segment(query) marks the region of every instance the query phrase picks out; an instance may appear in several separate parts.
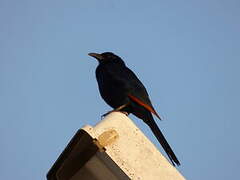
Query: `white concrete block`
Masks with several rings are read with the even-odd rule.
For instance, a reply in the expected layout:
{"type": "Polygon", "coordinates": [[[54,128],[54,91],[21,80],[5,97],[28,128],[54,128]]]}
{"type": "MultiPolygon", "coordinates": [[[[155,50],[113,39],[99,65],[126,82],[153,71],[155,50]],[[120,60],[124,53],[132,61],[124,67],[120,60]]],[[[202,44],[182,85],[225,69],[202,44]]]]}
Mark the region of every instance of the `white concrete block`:
{"type": "Polygon", "coordinates": [[[125,114],[118,112],[113,112],[107,116],[94,127],[88,125],[83,128],[88,133],[94,138],[98,139],[99,143],[106,148],[106,152],[109,157],[131,178],[129,179],[138,180],[184,180],[185,178],[180,174],[176,168],[172,166],[169,162],[158,150],[155,146],[136,126],[125,114]]]}

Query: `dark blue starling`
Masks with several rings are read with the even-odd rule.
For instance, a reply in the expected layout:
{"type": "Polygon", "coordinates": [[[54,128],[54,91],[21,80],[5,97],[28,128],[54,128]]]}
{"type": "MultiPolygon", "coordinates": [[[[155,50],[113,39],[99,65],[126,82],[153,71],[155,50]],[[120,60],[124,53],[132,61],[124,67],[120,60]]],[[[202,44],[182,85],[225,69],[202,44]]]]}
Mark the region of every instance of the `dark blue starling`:
{"type": "Polygon", "coordinates": [[[89,53],[89,55],[97,59],[99,63],[98,67],[96,69],[96,78],[98,83],[99,89],[101,96],[109,106],[110,106],[114,109],[109,112],[116,111],[126,112],[127,114],[131,113],[141,119],[149,126],[156,137],[168,156],[173,165],[175,166],[175,164],[180,165],[180,163],[177,158],[164,136],[154,120],[152,114],[156,115],[160,119],[161,119],[153,107],[148,94],[145,87],[134,73],[127,67],[122,59],[116,55],[110,52],[106,52],[101,54],[93,53],[89,53]]]}

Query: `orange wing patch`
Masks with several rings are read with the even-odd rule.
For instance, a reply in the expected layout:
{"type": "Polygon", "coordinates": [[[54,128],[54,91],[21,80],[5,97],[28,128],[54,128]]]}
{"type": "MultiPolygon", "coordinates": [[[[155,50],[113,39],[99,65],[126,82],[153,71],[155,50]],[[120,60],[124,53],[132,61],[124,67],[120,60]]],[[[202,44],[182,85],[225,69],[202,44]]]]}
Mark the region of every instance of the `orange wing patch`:
{"type": "Polygon", "coordinates": [[[129,96],[128,94],[129,98],[138,104],[142,106],[155,115],[161,120],[160,116],[159,116],[155,110],[150,106],[140,100],[134,96],[129,94],[129,96]]]}

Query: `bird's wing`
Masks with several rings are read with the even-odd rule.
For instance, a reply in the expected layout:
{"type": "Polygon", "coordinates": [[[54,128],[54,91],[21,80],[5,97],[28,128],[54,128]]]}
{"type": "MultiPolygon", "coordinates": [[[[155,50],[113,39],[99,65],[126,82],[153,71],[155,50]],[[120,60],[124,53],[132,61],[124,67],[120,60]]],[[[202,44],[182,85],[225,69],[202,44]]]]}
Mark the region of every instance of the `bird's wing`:
{"type": "Polygon", "coordinates": [[[149,105],[133,95],[129,94],[128,97],[133,101],[142,106],[149,111],[155,115],[161,120],[160,116],[158,114],[155,110],[151,105],[149,105]]]}
{"type": "Polygon", "coordinates": [[[122,68],[118,68],[118,75],[117,77],[119,81],[122,81],[122,83],[128,91],[128,96],[130,100],[142,106],[149,111],[155,115],[161,120],[160,116],[158,114],[154,109],[151,102],[148,94],[146,89],[142,83],[134,73],[133,71],[126,67],[122,68]]]}

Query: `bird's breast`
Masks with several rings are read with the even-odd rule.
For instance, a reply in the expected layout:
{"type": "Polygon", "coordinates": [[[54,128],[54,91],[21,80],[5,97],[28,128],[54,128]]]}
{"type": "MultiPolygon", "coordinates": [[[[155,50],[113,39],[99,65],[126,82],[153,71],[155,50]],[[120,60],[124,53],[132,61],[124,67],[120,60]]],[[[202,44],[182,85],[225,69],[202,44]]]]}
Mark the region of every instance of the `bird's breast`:
{"type": "Polygon", "coordinates": [[[99,88],[100,93],[102,98],[104,99],[107,104],[114,108],[116,108],[128,102],[129,100],[127,96],[128,92],[128,90],[126,87],[125,83],[121,81],[121,77],[115,77],[118,76],[113,74],[106,71],[101,71],[101,69],[96,71],[96,76],[99,88]]]}

